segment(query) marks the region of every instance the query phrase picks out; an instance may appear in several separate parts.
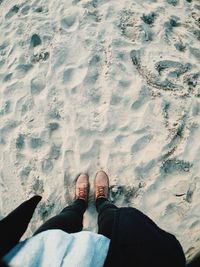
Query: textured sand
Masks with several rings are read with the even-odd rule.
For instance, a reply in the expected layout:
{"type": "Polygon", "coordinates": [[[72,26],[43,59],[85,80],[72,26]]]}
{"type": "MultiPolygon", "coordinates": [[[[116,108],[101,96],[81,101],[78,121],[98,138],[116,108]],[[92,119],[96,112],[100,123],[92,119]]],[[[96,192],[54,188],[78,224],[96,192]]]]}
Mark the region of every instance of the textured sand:
{"type": "Polygon", "coordinates": [[[96,231],[96,213],[93,204],[92,186],[95,172],[100,169],[106,170],[111,180],[111,199],[120,206],[133,206],[139,208],[165,229],[175,234],[180,241],[188,259],[200,249],[200,123],[200,2],[193,0],[164,0],[154,1],[126,0],[122,1],[102,0],[47,0],[10,1],[0,0],[0,215],[3,216],[24,200],[36,193],[42,195],[43,199],[36,212],[26,236],[31,234],[42,222],[59,211],[72,200],[74,192],[73,181],[78,172],[89,172],[91,185],[90,207],[85,216],[84,229],[96,231]]]}

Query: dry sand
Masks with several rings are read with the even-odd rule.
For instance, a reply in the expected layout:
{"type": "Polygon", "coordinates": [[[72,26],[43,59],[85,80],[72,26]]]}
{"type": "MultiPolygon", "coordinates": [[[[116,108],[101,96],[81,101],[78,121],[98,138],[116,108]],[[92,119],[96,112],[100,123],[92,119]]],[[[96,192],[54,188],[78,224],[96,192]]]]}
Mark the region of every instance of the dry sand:
{"type": "MultiPolygon", "coordinates": [[[[193,0],[154,0],[149,1],[133,0],[35,0],[0,0],[0,215],[4,216],[24,200],[36,193],[43,195],[43,200],[36,211],[26,236],[30,235],[43,221],[55,214],[72,201],[74,192],[73,181],[78,172],[88,172],[92,185],[95,172],[100,169],[105,170],[110,177],[112,190],[110,198],[118,205],[137,207],[151,217],[160,226],[174,234],[181,243],[188,259],[200,249],[200,77],[200,2],[193,0]]],[[[96,231],[96,213],[91,189],[90,206],[85,215],[84,229],[96,231]]]]}

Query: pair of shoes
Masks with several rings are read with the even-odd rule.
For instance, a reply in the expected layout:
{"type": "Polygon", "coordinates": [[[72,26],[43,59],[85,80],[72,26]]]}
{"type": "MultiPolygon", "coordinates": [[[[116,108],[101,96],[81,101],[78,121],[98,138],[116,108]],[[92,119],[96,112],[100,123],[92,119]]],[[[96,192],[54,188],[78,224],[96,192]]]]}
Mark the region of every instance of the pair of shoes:
{"type": "MultiPolygon", "coordinates": [[[[100,198],[104,198],[108,199],[109,195],[109,179],[107,175],[104,171],[98,171],[95,176],[94,185],[94,193],[95,201],[100,198]]],[[[88,200],[89,190],[89,178],[87,174],[83,174],[83,173],[79,175],[76,181],[75,190],[75,199],[81,199],[86,201],[88,200]]]]}

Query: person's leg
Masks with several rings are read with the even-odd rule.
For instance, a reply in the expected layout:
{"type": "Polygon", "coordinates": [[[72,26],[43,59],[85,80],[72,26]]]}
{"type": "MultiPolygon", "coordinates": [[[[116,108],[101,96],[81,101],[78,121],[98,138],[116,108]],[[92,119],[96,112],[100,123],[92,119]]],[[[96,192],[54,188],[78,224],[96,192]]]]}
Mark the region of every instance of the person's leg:
{"type": "Polygon", "coordinates": [[[109,238],[111,238],[115,215],[118,208],[107,199],[105,198],[98,198],[96,201],[96,207],[98,214],[98,233],[103,235],[109,238]]]}
{"type": "Polygon", "coordinates": [[[100,171],[96,173],[94,184],[94,188],[95,200],[96,208],[98,213],[98,233],[103,235],[109,238],[111,238],[112,231],[115,215],[118,208],[108,200],[109,196],[109,179],[107,174],[103,171],[100,171]]]}
{"type": "Polygon", "coordinates": [[[83,215],[87,207],[88,196],[89,192],[89,178],[87,174],[81,174],[76,177],[75,193],[75,200],[72,205],[69,206],[63,209],[60,214],[57,215],[50,219],[41,226],[34,234],[35,235],[44,231],[52,229],[59,229],[64,231],[68,233],[73,233],[81,231],[83,226],[82,223],[83,219],[83,215]]]}
{"type": "Polygon", "coordinates": [[[85,200],[81,199],[76,199],[73,204],[63,209],[60,214],[57,215],[53,217],[47,221],[41,226],[37,230],[34,234],[35,235],[44,231],[52,229],[59,229],[64,231],[68,233],[73,233],[81,231],[83,226],[82,222],[83,220],[83,215],[86,209],[86,204],[85,200]]]}
{"type": "Polygon", "coordinates": [[[18,243],[28,227],[28,225],[33,215],[35,209],[37,205],[41,200],[41,196],[37,195],[36,195],[31,198],[27,200],[20,205],[14,210],[1,220],[0,221],[0,259],[10,251],[18,243]]]}

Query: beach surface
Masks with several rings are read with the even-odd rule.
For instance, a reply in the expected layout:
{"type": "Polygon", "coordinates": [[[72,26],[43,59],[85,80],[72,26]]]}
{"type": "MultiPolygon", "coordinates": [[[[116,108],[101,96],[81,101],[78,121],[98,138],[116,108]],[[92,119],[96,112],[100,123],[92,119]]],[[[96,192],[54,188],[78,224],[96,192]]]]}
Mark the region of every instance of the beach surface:
{"type": "Polygon", "coordinates": [[[0,0],[0,217],[4,216],[22,202],[35,194],[40,194],[43,198],[36,210],[25,237],[30,236],[42,223],[72,202],[74,195],[74,179],[79,172],[89,173],[91,186],[89,201],[89,207],[84,216],[84,229],[97,232],[96,223],[97,215],[93,201],[93,182],[96,171],[103,169],[110,177],[110,199],[120,207],[125,206],[136,207],[153,219],[159,226],[175,235],[183,247],[187,259],[191,258],[200,248],[200,84],[200,1],[190,0],[120,0],[0,0]]]}

